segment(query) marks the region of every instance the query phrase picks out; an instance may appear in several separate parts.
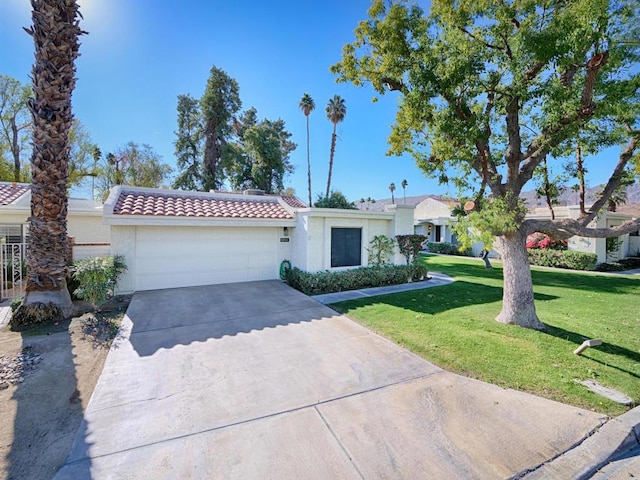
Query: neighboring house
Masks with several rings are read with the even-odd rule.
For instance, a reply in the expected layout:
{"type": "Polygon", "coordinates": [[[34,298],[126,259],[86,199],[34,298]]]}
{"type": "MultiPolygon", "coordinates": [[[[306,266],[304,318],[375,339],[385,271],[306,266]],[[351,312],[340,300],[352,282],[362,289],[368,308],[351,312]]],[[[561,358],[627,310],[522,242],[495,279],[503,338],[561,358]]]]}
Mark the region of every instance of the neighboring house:
{"type": "MultiPolygon", "coordinates": [[[[575,236],[568,239],[568,246],[569,250],[579,251],[596,254],[598,263],[613,261],[637,254],[640,249],[640,240],[639,231],[620,236],[614,245],[610,240],[608,244],[614,247],[607,251],[607,239],[575,236]]],[[[605,211],[600,214],[588,226],[592,228],[606,228],[615,227],[635,217],[622,213],[605,211]]],[[[572,206],[560,206],[554,207],[555,217],[559,219],[566,218],[578,219],[580,215],[580,209],[578,205],[572,206]]],[[[539,207],[531,210],[527,218],[547,219],[551,216],[547,207],[539,207]]]]}
{"type": "MultiPolygon", "coordinates": [[[[92,200],[76,199],[71,198],[68,205],[67,226],[68,236],[74,238],[74,258],[85,258],[92,255],[108,255],[110,234],[109,227],[103,224],[101,204],[92,200]]],[[[5,244],[20,244],[25,242],[28,235],[28,219],[31,213],[31,197],[29,184],[0,182],[0,241],[5,244]]]]}
{"type": "Polygon", "coordinates": [[[457,244],[457,237],[451,228],[458,221],[451,213],[457,202],[450,200],[428,197],[416,205],[414,213],[414,217],[415,233],[427,236],[429,242],[445,242],[457,244]]]}
{"type": "MultiPolygon", "coordinates": [[[[147,290],[278,278],[283,260],[289,260],[292,265],[306,271],[331,270],[368,265],[367,246],[372,237],[379,234],[392,235],[413,233],[413,207],[392,206],[385,212],[363,212],[355,210],[323,209],[309,208],[295,197],[283,195],[265,195],[258,191],[248,191],[244,193],[198,192],[117,186],[112,191],[104,207],[104,222],[111,227],[111,253],[125,256],[127,270],[118,282],[118,293],[147,290]]],[[[402,257],[398,253],[393,260],[400,262],[402,257]]]]}

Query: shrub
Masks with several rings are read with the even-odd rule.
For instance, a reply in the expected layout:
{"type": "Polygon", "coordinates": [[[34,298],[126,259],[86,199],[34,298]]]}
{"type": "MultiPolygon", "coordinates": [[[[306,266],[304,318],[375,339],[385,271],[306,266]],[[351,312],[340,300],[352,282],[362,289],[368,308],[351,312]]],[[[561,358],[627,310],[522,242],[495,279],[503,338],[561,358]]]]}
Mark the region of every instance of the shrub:
{"type": "Polygon", "coordinates": [[[77,297],[87,301],[95,306],[99,306],[112,296],[119,275],[127,269],[122,256],[107,256],[105,257],[92,257],[74,262],[74,266],[73,278],[79,282],[79,287],[73,292],[77,297]]]}
{"type": "Polygon", "coordinates": [[[419,234],[413,234],[411,235],[396,235],[396,239],[400,251],[405,257],[407,265],[416,261],[424,243],[427,238],[426,236],[419,234]]]}
{"type": "Polygon", "coordinates": [[[640,268],[640,258],[634,258],[633,257],[619,260],[615,262],[608,262],[599,264],[596,268],[596,270],[601,271],[621,271],[635,269],[640,268]]]}
{"type": "Polygon", "coordinates": [[[376,266],[384,265],[388,263],[389,258],[393,253],[395,244],[395,240],[384,235],[377,235],[371,240],[367,249],[369,256],[369,263],[376,266]]]}
{"type": "Polygon", "coordinates": [[[531,234],[527,236],[526,247],[528,249],[542,249],[563,250],[567,250],[568,246],[567,240],[558,240],[552,239],[547,235],[543,233],[536,232],[531,234]]]}
{"type": "Polygon", "coordinates": [[[325,271],[311,273],[303,271],[295,267],[285,270],[286,282],[292,287],[308,295],[328,293],[388,285],[402,284],[411,279],[416,280],[426,277],[427,271],[425,266],[418,264],[410,265],[389,265],[365,267],[335,272],[325,271]]]}
{"type": "Polygon", "coordinates": [[[445,242],[429,242],[426,244],[426,248],[429,252],[443,254],[465,256],[473,256],[472,250],[469,248],[465,248],[460,251],[460,246],[451,243],[445,242]]]}
{"type": "Polygon", "coordinates": [[[594,270],[597,262],[597,254],[565,250],[539,249],[529,249],[528,251],[530,264],[534,265],[579,270],[594,270]]]}

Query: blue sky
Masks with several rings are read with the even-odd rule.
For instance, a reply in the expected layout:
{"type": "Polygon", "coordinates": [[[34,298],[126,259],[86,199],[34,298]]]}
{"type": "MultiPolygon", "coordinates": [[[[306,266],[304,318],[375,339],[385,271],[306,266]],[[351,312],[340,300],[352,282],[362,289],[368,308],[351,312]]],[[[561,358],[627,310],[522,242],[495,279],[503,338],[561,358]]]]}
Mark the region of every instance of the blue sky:
{"type": "MultiPolygon", "coordinates": [[[[408,180],[407,195],[438,193],[455,195],[456,191],[425,177],[410,157],[386,157],[387,138],[395,116],[397,98],[395,94],[386,95],[373,104],[373,89],[337,83],[328,68],[340,59],[342,46],[353,40],[353,31],[359,21],[365,18],[370,0],[325,0],[320,3],[278,0],[263,2],[208,0],[79,0],[84,19],[80,26],[90,34],[81,38],[81,56],[77,62],[77,84],[73,99],[74,111],[104,154],[131,141],[150,144],[168,164],[175,166],[173,145],[176,127],[176,96],[186,92],[198,98],[202,95],[211,66],[216,65],[238,81],[244,109],[255,106],[260,118],[283,119],[298,146],[290,158],[297,171],[285,179],[285,185],[293,187],[300,199],[307,199],[305,118],[298,106],[302,93],[308,92],[316,102],[316,110],[310,115],[312,176],[314,199],[326,186],[332,124],[327,119],[324,110],[328,99],[337,93],[345,99],[348,113],[340,125],[331,187],[344,192],[348,199],[357,201],[362,197],[385,198],[390,196],[388,186],[395,181],[398,197],[402,194],[400,183],[404,179],[408,180]]],[[[33,57],[32,40],[21,28],[30,25],[30,3],[26,0],[0,0],[0,72],[28,83],[33,57]]],[[[72,192],[76,196],[90,195],[90,189],[72,192]]],[[[592,177],[592,183],[603,180],[592,177]]]]}

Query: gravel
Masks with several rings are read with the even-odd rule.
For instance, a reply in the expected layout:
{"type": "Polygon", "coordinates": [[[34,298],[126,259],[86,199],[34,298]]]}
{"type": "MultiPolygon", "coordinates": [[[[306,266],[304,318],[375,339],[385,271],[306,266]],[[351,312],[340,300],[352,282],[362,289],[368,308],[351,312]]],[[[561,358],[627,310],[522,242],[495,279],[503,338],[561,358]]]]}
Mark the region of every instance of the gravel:
{"type": "Polygon", "coordinates": [[[21,352],[16,356],[12,357],[6,356],[0,356],[0,390],[8,388],[11,385],[15,385],[23,382],[26,376],[36,370],[39,364],[42,360],[42,355],[38,353],[29,345],[22,348],[21,352]]]}

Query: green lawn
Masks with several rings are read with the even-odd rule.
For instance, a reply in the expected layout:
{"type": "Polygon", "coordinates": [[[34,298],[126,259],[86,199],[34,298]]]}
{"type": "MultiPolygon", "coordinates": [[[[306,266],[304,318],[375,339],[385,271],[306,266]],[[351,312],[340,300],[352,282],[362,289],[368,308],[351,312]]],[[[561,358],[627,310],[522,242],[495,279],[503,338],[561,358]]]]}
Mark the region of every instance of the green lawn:
{"type": "Polygon", "coordinates": [[[627,408],[592,393],[573,379],[592,379],[623,392],[640,403],[640,277],[618,276],[550,270],[532,267],[538,317],[549,327],[544,333],[499,323],[494,320],[501,308],[502,274],[500,264],[494,266],[494,270],[485,270],[483,260],[472,258],[428,255],[421,258],[430,271],[439,271],[455,277],[456,281],[450,285],[335,304],[334,308],[447,370],[502,386],[525,391],[551,399],[615,416],[624,412],[627,408]],[[589,348],[580,356],[573,355],[573,350],[587,338],[602,338],[603,346],[589,348]]]}

